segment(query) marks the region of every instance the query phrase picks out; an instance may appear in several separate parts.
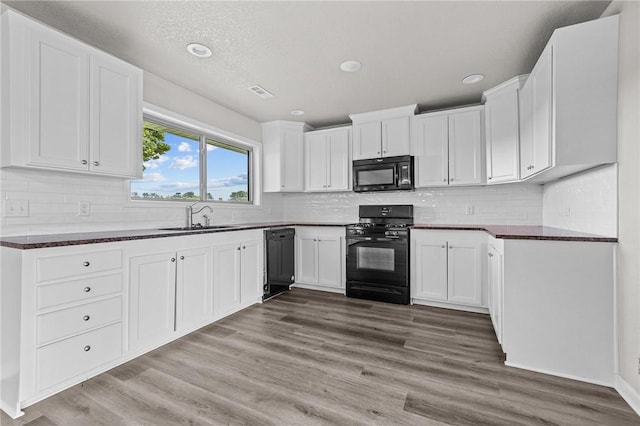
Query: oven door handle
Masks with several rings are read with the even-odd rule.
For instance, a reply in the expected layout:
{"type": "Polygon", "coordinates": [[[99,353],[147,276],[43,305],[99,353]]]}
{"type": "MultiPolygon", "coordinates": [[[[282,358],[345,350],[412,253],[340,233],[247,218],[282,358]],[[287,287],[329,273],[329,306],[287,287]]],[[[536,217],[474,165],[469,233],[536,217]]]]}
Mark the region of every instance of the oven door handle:
{"type": "Polygon", "coordinates": [[[347,237],[348,244],[349,243],[354,243],[366,241],[379,242],[392,242],[403,241],[403,239],[399,236],[389,236],[387,237],[347,237]]]}

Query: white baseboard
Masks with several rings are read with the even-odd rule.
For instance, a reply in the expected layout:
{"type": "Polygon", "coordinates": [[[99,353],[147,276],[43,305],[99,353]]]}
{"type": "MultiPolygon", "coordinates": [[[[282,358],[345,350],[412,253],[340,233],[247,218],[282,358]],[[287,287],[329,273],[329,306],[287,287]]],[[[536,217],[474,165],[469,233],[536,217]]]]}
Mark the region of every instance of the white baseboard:
{"type": "MultiPolygon", "coordinates": [[[[540,373],[569,379],[584,382],[614,388],[613,377],[611,381],[606,381],[588,378],[546,370],[544,369],[535,368],[520,364],[507,361],[504,362],[506,366],[517,368],[540,373]]],[[[507,360],[508,358],[508,352],[507,354],[507,360]]]]}
{"type": "Polygon", "coordinates": [[[25,414],[24,412],[18,409],[18,407],[13,407],[3,401],[0,401],[0,409],[13,419],[17,419],[25,414]]]}
{"type": "Polygon", "coordinates": [[[429,306],[462,311],[478,313],[487,314],[489,313],[488,308],[482,307],[471,306],[454,304],[443,302],[431,301],[413,298],[412,298],[410,303],[420,305],[429,306]]]}
{"type": "Polygon", "coordinates": [[[633,388],[620,376],[616,374],[615,381],[615,389],[640,417],[640,393],[633,388]]]}

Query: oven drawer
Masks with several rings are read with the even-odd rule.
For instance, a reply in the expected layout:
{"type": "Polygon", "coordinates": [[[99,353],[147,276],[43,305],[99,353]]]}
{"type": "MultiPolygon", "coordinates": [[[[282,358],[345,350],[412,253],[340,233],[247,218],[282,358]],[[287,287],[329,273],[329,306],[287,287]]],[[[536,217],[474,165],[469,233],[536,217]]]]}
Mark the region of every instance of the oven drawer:
{"type": "Polygon", "coordinates": [[[122,324],[120,322],[39,348],[36,352],[36,371],[37,377],[36,382],[37,390],[40,391],[89,371],[102,365],[115,360],[122,355],[122,324]]]}
{"type": "Polygon", "coordinates": [[[88,277],[83,279],[37,286],[36,291],[37,309],[42,309],[85,300],[114,293],[119,293],[122,289],[122,273],[94,277],[88,277]]]}
{"type": "Polygon", "coordinates": [[[119,295],[118,297],[113,298],[60,310],[46,314],[38,315],[36,320],[37,328],[37,344],[40,345],[62,338],[107,324],[122,319],[122,299],[119,295]]]}

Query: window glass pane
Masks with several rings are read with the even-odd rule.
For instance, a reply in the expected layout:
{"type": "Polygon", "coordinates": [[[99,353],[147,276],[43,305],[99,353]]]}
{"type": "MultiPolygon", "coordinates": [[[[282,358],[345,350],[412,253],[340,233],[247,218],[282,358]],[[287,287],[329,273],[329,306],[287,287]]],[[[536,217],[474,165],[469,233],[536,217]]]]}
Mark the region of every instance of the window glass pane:
{"type": "Polygon", "coordinates": [[[144,120],[143,131],[143,179],[131,181],[131,199],[196,200],[200,199],[199,186],[199,136],[183,130],[144,120]]]}
{"type": "Polygon", "coordinates": [[[207,178],[207,199],[218,201],[233,202],[251,202],[249,171],[249,167],[250,151],[245,149],[207,139],[206,148],[207,178]]]}

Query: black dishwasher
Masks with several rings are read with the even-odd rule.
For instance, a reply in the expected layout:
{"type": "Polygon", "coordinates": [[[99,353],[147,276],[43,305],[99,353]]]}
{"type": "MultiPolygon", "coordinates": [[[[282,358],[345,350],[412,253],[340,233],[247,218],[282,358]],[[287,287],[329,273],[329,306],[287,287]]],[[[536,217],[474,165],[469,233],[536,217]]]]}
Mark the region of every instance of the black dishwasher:
{"type": "Polygon", "coordinates": [[[264,288],[263,300],[270,298],[284,291],[288,290],[290,285],[294,283],[294,255],[294,240],[295,232],[294,228],[282,228],[280,229],[265,230],[265,256],[266,278],[264,288]]]}

